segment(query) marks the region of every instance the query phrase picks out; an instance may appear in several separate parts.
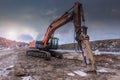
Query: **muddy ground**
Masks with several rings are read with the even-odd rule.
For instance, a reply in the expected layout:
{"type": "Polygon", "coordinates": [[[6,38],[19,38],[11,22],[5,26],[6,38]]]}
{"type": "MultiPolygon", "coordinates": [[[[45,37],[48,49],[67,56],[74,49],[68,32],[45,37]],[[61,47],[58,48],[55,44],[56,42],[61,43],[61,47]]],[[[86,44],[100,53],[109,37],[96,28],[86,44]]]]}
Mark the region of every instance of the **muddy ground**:
{"type": "Polygon", "coordinates": [[[106,54],[99,55],[95,55],[95,57],[97,68],[97,73],[87,73],[83,71],[86,69],[86,66],[83,60],[77,59],[71,59],[65,58],[61,59],[54,57],[52,57],[49,61],[42,58],[29,56],[26,56],[25,52],[27,51],[24,49],[16,49],[18,50],[5,51],[1,51],[0,54],[4,53],[4,55],[0,55],[0,80],[120,80],[120,56],[116,55],[109,55],[111,54],[104,55],[106,54]],[[79,72],[81,74],[79,74],[75,72],[79,72]]]}

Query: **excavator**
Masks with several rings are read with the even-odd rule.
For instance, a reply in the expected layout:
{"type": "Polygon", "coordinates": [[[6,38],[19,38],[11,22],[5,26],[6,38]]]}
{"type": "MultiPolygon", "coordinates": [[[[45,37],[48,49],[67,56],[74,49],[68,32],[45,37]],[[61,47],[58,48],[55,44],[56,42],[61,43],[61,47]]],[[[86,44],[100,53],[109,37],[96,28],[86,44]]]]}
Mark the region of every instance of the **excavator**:
{"type": "Polygon", "coordinates": [[[58,40],[60,40],[56,37],[54,37],[54,34],[55,30],[72,21],[74,23],[75,33],[75,40],[76,40],[80,50],[81,50],[85,57],[84,58],[86,63],[88,67],[88,69],[87,67],[88,71],[96,71],[96,68],[94,56],[92,52],[91,46],[89,40],[89,36],[87,34],[87,27],[84,25],[85,21],[83,9],[82,4],[79,2],[75,2],[73,6],[67,11],[52,22],[49,26],[46,32],[42,41],[36,41],[30,42],[29,47],[28,51],[27,49],[27,54],[35,54],[37,52],[41,53],[39,55],[42,57],[47,58],[47,59],[51,57],[51,54],[48,52],[52,49],[57,49],[58,47],[58,40]]]}

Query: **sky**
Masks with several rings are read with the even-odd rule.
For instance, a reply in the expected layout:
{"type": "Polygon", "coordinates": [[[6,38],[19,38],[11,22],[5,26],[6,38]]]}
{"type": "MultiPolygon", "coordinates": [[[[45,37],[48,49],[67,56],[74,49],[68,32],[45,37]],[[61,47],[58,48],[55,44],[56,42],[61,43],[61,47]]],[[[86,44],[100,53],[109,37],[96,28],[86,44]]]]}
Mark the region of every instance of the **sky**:
{"type": "MultiPolygon", "coordinates": [[[[83,4],[84,11],[85,15],[85,20],[86,20],[85,24],[88,28],[88,35],[90,36],[90,40],[92,41],[96,40],[111,39],[120,38],[120,4],[119,6],[120,0],[0,0],[0,37],[4,37],[12,40],[23,41],[28,42],[34,40],[42,40],[47,29],[50,24],[53,21],[62,14],[73,6],[76,1],[78,1],[83,4]]],[[[59,38],[59,44],[71,43],[74,42],[74,29],[73,22],[70,22],[65,25],[61,27],[55,31],[55,36],[59,38]]]]}

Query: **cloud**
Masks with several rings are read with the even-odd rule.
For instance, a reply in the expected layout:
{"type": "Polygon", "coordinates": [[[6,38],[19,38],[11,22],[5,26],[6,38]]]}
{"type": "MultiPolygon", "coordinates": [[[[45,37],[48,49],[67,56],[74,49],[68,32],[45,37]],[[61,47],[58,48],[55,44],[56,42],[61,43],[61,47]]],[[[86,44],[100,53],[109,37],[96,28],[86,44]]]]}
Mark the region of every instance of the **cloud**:
{"type": "MultiPolygon", "coordinates": [[[[90,36],[92,40],[108,38],[120,37],[119,35],[120,25],[119,20],[120,22],[120,9],[119,11],[120,4],[119,6],[120,1],[118,0],[91,0],[93,1],[85,0],[69,0],[71,1],[63,0],[47,0],[49,1],[43,0],[4,0],[0,0],[0,36],[6,36],[2,34],[4,34],[10,30],[11,29],[13,29],[17,31],[19,35],[23,34],[27,34],[31,35],[34,39],[42,40],[43,37],[49,25],[53,21],[59,16],[69,9],[74,5],[74,2],[79,1],[83,4],[83,7],[85,12],[86,26],[88,26],[88,33],[90,36]],[[108,36],[110,37],[105,37],[108,36]],[[66,5],[63,5],[64,4],[66,5]]],[[[56,34],[59,38],[60,36],[61,43],[72,42],[74,29],[73,25],[71,23],[66,25],[65,25],[60,28],[57,31],[56,29],[56,34]],[[62,35],[64,35],[68,38],[66,40],[65,37],[62,35]]]]}
{"type": "Polygon", "coordinates": [[[52,9],[47,11],[46,14],[47,15],[51,15],[56,13],[57,9],[58,8],[54,8],[52,9]]]}
{"type": "Polygon", "coordinates": [[[42,41],[44,34],[39,33],[36,38],[36,40],[38,40],[42,41]]]}
{"type": "MultiPolygon", "coordinates": [[[[61,30],[60,32],[59,30],[54,33],[54,36],[58,38],[59,38],[59,44],[70,43],[70,42],[74,42],[74,38],[75,40],[74,35],[74,27],[70,27],[71,29],[66,30],[63,34],[61,30]]],[[[68,26],[67,25],[67,27],[68,27],[68,26]]],[[[64,30],[63,29],[63,31],[64,31],[64,30]]]]}
{"type": "Polygon", "coordinates": [[[29,42],[33,40],[33,37],[31,35],[27,34],[22,34],[20,35],[19,35],[17,39],[18,41],[29,42]]]}

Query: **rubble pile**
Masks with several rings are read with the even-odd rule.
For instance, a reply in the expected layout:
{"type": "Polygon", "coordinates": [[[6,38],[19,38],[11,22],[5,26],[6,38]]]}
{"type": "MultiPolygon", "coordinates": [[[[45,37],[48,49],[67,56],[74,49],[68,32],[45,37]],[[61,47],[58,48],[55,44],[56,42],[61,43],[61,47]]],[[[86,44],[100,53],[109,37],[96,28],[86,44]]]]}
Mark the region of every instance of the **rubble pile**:
{"type": "MultiPolygon", "coordinates": [[[[27,56],[26,53],[26,49],[20,49],[14,50],[9,51],[11,55],[3,55],[7,57],[1,58],[0,65],[0,80],[119,80],[120,78],[120,55],[103,54],[95,55],[95,57],[97,68],[97,73],[88,73],[84,70],[87,68],[85,63],[84,60],[77,57],[75,57],[79,55],[75,54],[75,56],[73,52],[73,54],[71,53],[62,52],[63,56],[63,58],[51,57],[51,59],[49,60],[45,60],[45,59],[33,56],[27,56]],[[15,59],[12,59],[13,58],[15,59]]],[[[5,51],[4,52],[5,54],[5,51]]]]}
{"type": "MultiPolygon", "coordinates": [[[[25,77],[29,78],[33,80],[80,80],[78,79],[85,80],[110,80],[111,76],[116,76],[120,72],[119,65],[120,64],[118,56],[114,55],[104,55],[106,54],[95,55],[96,64],[98,68],[97,73],[98,74],[89,74],[83,71],[86,69],[86,66],[83,60],[78,58],[74,59],[76,57],[65,58],[67,57],[60,59],[52,56],[50,61],[47,61],[43,59],[38,57],[34,57],[25,55],[25,53],[20,53],[22,54],[18,54],[18,63],[15,65],[21,65],[22,70],[20,70],[20,71],[24,72],[22,73],[19,74],[23,74],[21,75],[18,74],[20,73],[16,73],[15,72],[15,76],[17,77],[17,79],[25,77]]],[[[67,54],[67,53],[63,53],[65,57],[67,54]]],[[[18,72],[19,72],[19,66],[18,68],[18,72]]],[[[70,55],[71,56],[74,54],[70,55]]]]}
{"type": "Polygon", "coordinates": [[[96,50],[97,49],[101,51],[113,51],[117,52],[120,51],[120,39],[111,39],[107,40],[104,40],[92,41],[91,44],[93,50],[96,50]]]}

